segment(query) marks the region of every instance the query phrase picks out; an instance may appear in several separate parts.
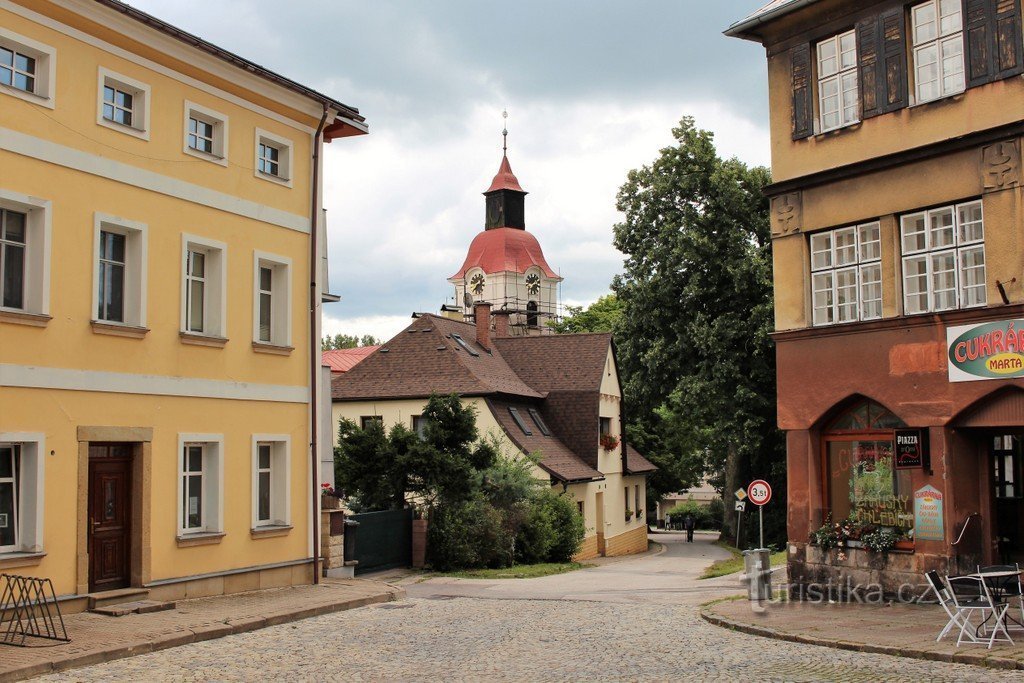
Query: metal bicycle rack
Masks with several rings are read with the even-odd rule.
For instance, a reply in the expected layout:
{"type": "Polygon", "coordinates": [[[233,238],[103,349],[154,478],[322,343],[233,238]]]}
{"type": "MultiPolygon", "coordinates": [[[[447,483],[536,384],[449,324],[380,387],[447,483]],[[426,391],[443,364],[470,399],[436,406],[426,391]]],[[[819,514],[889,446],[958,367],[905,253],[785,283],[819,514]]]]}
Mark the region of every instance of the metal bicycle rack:
{"type": "Polygon", "coordinates": [[[26,642],[29,637],[64,642],[70,642],[55,595],[51,579],[28,577],[9,574],[0,574],[0,644],[5,644],[24,647],[31,646],[26,642]]]}

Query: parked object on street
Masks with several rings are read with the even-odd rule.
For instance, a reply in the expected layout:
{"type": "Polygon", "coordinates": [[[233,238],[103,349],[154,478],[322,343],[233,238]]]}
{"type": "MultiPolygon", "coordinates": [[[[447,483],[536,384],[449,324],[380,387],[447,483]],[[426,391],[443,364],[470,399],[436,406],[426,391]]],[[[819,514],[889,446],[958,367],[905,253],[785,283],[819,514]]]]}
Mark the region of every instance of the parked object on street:
{"type": "Polygon", "coordinates": [[[0,643],[9,645],[26,646],[29,638],[33,638],[66,642],[70,642],[53,588],[52,582],[47,578],[37,578],[8,574],[0,574],[0,643]]]}
{"type": "Polygon", "coordinates": [[[770,557],[772,551],[768,549],[743,550],[744,564],[744,573],[741,578],[747,583],[749,600],[761,604],[766,601],[770,601],[772,597],[770,557]]]}

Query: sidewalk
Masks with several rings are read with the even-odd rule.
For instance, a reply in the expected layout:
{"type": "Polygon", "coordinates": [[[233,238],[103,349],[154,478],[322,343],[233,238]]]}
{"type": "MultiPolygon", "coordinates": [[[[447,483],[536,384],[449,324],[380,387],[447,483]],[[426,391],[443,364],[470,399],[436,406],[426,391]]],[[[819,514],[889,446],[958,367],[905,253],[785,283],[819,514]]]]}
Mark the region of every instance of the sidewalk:
{"type": "Polygon", "coordinates": [[[935,639],[948,620],[940,605],[813,604],[806,602],[778,602],[767,604],[764,613],[754,613],[748,600],[744,598],[705,604],[701,611],[702,618],[715,625],[776,639],[857,651],[881,653],[920,659],[971,664],[995,668],[1024,670],[1024,633],[1018,630],[1009,631],[1016,644],[996,642],[990,651],[985,645],[967,644],[956,647],[956,631],[938,643],[935,639]]]}
{"type": "Polygon", "coordinates": [[[51,645],[52,641],[31,639],[43,647],[18,647],[0,644],[0,683],[17,680],[215,638],[315,616],[404,598],[405,590],[382,582],[357,579],[325,579],[317,586],[298,586],[179,601],[175,609],[168,611],[112,617],[87,612],[66,616],[64,620],[71,642],[51,645]]]}

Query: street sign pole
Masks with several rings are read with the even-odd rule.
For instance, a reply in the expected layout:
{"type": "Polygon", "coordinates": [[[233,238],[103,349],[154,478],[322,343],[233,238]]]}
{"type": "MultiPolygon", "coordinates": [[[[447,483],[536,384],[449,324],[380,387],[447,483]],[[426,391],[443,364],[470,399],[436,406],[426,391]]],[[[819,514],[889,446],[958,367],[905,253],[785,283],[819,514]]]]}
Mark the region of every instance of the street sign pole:
{"type": "Polygon", "coordinates": [[[742,521],[743,510],[738,510],[737,513],[736,543],[736,547],[740,548],[741,541],[741,537],[742,521]]]}
{"type": "Polygon", "coordinates": [[[759,517],[760,548],[764,548],[763,533],[763,505],[759,506],[758,505],[759,517]]]}
{"type": "Polygon", "coordinates": [[[757,479],[748,486],[747,493],[751,501],[758,506],[759,516],[759,532],[760,548],[764,549],[763,530],[763,506],[768,503],[771,498],[772,493],[770,485],[765,480],[757,479]]]}

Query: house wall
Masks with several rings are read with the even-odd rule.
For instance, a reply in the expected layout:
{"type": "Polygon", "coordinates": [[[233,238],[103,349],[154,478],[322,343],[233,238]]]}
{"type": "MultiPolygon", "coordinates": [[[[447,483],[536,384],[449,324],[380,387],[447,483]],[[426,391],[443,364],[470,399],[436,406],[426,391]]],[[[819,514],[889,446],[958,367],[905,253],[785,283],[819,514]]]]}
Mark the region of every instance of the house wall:
{"type": "Polygon", "coordinates": [[[133,544],[132,585],[176,582],[193,587],[190,595],[310,580],[311,535],[310,518],[308,269],[311,151],[316,105],[89,1],[58,3],[28,0],[0,4],[0,28],[54,48],[56,64],[52,102],[29,101],[0,90],[0,205],[11,207],[10,201],[32,201],[49,225],[48,267],[42,316],[0,310],[0,442],[16,442],[24,433],[43,436],[42,486],[21,498],[39,505],[43,530],[40,553],[0,555],[0,569],[52,578],[58,595],[81,594],[88,585],[84,506],[82,434],[107,434],[145,445],[132,457],[146,464],[135,476],[133,524],[141,528],[133,544]],[[96,225],[100,213],[144,225],[144,321],[135,329],[92,326],[96,225]],[[215,435],[222,440],[223,536],[197,544],[177,539],[179,442],[184,434],[215,435]],[[182,337],[184,234],[225,244],[224,339],[182,337]],[[253,436],[269,433],[290,440],[287,474],[289,528],[253,535],[253,436]],[[277,292],[276,302],[290,301],[289,337],[273,348],[254,347],[254,256],[261,251],[290,260],[289,290],[277,292]],[[101,67],[149,86],[147,140],[96,122],[101,67]],[[184,153],[186,100],[228,116],[225,165],[184,153]],[[256,128],[292,141],[290,183],[286,184],[255,177],[256,128]],[[251,570],[225,580],[226,571],[251,570]]]}

